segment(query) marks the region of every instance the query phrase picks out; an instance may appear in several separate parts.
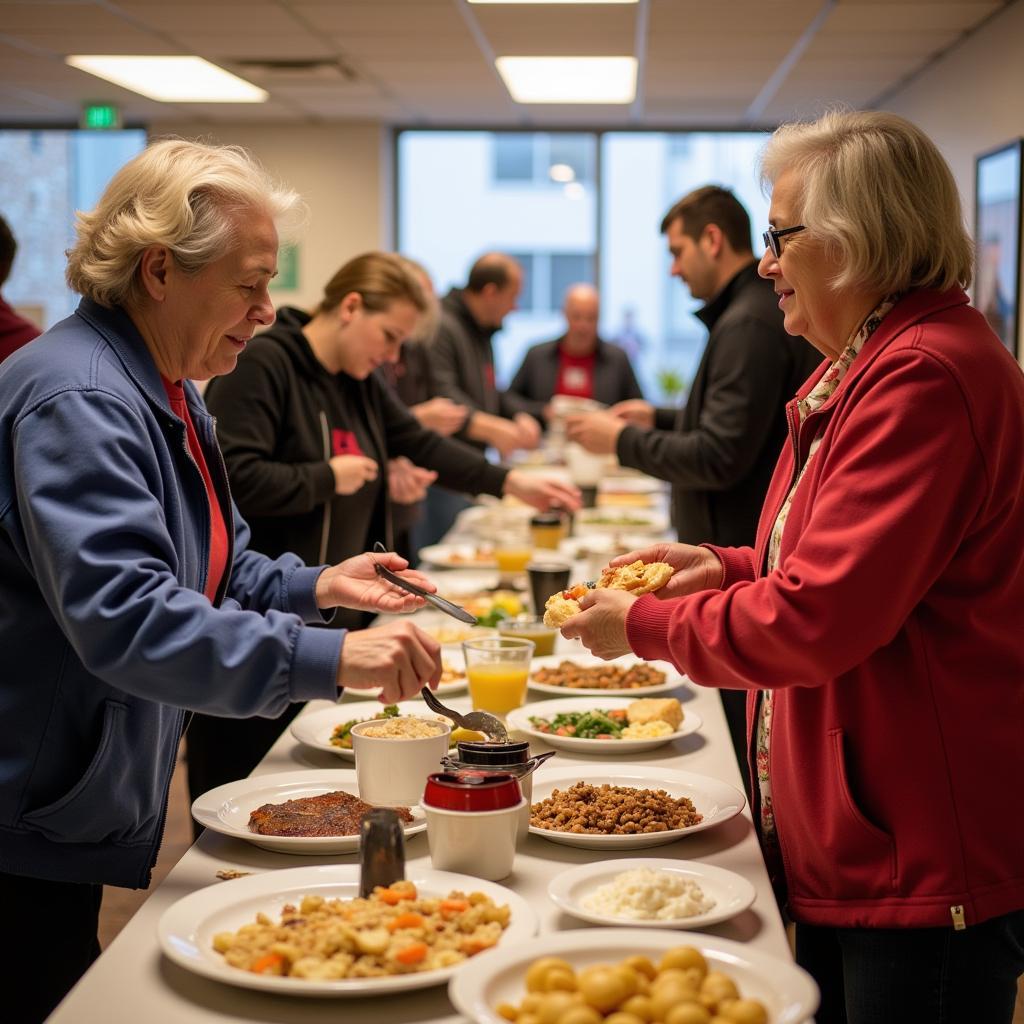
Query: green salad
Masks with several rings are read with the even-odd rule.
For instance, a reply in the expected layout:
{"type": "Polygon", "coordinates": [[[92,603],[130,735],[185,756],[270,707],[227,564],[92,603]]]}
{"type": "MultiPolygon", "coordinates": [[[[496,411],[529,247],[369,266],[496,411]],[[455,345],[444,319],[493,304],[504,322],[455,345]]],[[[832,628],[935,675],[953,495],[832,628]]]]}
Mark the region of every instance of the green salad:
{"type": "Polygon", "coordinates": [[[595,709],[581,712],[562,712],[549,719],[532,715],[529,720],[539,732],[585,739],[621,739],[622,733],[629,723],[625,709],[607,711],[595,709]]]}

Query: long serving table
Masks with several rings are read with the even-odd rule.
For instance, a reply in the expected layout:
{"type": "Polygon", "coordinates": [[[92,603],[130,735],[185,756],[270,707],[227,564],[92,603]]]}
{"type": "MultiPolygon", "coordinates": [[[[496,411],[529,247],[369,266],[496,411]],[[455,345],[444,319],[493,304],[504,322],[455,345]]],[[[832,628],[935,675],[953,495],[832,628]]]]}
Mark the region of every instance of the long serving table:
{"type": "MultiPolygon", "coordinates": [[[[354,999],[296,998],[265,994],[207,980],[169,962],[161,954],[157,940],[157,923],[162,913],[177,900],[203,887],[221,885],[216,873],[224,869],[257,872],[330,863],[357,864],[358,854],[318,858],[275,854],[207,830],[191,848],[50,1018],[56,1024],[207,1024],[214,1022],[324,1022],[354,1024],[402,1024],[461,1021],[448,999],[445,986],[392,995],[354,999]]],[[[706,929],[708,933],[740,941],[763,952],[790,960],[790,951],[747,808],[741,816],[670,845],[625,852],[625,856],[669,857],[702,861],[734,871],[752,882],[758,894],[752,907],[735,918],[706,929]]],[[[696,711],[704,721],[700,730],[653,751],[622,760],[708,775],[743,789],[718,694],[690,684],[687,692],[678,691],[686,709],[696,711]]],[[[524,896],[539,915],[541,933],[592,927],[561,912],[546,896],[547,884],[564,868],[612,856],[560,845],[531,834],[518,849],[512,876],[500,882],[524,896]]],[[[316,768],[352,768],[334,755],[300,745],[287,730],[254,772],[260,774],[316,768]]],[[[430,867],[426,834],[419,834],[406,843],[408,864],[430,867]]],[[[582,778],[590,766],[608,759],[579,757],[560,750],[551,766],[579,765],[582,778]]],[[[580,647],[560,639],[557,653],[570,657],[580,647]]],[[[330,707],[329,702],[312,702],[304,715],[330,707]]],[[[687,932],[679,931],[680,944],[687,941],[687,932]]],[[[363,699],[356,690],[350,699],[363,699]]]]}

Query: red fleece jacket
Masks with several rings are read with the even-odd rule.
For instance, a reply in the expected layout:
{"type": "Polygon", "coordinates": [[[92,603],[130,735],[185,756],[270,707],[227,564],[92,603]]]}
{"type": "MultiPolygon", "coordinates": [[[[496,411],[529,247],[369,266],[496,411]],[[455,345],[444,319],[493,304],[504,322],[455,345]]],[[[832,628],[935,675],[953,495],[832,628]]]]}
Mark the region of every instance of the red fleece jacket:
{"type": "Polygon", "coordinates": [[[800,426],[794,403],[788,409],[790,440],[779,459],[761,516],[755,548],[715,548],[726,569],[722,589],[664,602],[650,595],[635,602],[626,622],[630,644],[645,659],[669,659],[701,685],[748,689],[748,726],[758,689],[775,690],[770,761],[774,808],[791,910],[797,920],[822,925],[880,927],[969,924],[1024,907],[1024,375],[959,289],[910,292],[885,318],[831,398],[800,426]],[[794,497],[775,571],[763,575],[768,537],[793,478],[817,433],[823,440],[794,497]]]}

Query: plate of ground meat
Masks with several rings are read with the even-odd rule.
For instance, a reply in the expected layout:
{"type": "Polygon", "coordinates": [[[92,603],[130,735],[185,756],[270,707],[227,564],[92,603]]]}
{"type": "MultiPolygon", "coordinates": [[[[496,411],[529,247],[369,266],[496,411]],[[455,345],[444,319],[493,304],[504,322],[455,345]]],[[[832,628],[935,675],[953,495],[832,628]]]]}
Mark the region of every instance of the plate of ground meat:
{"type": "Polygon", "coordinates": [[[605,661],[587,653],[567,657],[556,655],[532,659],[528,684],[531,690],[557,696],[598,696],[614,694],[642,697],[674,691],[685,686],[685,678],[668,661],[647,662],[632,655],[605,661]]]}
{"type": "Polygon", "coordinates": [[[667,844],[722,823],[741,813],[746,798],[732,786],[711,777],[663,768],[602,764],[592,765],[542,768],[534,776],[529,832],[561,844],[592,849],[639,849],[667,844]]]}
{"type": "MultiPolygon", "coordinates": [[[[320,769],[253,776],[215,788],[196,799],[191,810],[196,821],[212,830],[275,852],[310,855],[353,852],[358,851],[360,819],[370,806],[359,799],[356,772],[350,769],[320,769]]],[[[406,838],[426,830],[425,814],[420,808],[396,808],[403,822],[406,838]]]]}

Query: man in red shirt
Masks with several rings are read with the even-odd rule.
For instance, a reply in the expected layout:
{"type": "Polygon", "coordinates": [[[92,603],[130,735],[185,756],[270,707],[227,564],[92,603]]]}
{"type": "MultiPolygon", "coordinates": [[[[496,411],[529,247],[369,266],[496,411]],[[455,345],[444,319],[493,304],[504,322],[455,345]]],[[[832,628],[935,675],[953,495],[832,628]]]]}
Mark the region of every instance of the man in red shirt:
{"type": "MultiPolygon", "coordinates": [[[[0,361],[41,333],[36,326],[16,313],[0,295],[0,361]]],[[[16,241],[6,220],[0,215],[0,289],[9,277],[17,247],[16,241]]]]}
{"type": "Polygon", "coordinates": [[[558,395],[591,399],[608,406],[625,400],[642,398],[642,393],[626,353],[620,348],[604,341],[598,336],[599,297],[595,288],[588,284],[574,284],[566,292],[563,307],[567,329],[559,339],[530,347],[508,390],[527,404],[527,410],[539,418],[549,419],[551,398],[558,395]]]}

